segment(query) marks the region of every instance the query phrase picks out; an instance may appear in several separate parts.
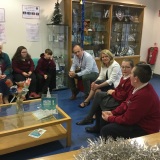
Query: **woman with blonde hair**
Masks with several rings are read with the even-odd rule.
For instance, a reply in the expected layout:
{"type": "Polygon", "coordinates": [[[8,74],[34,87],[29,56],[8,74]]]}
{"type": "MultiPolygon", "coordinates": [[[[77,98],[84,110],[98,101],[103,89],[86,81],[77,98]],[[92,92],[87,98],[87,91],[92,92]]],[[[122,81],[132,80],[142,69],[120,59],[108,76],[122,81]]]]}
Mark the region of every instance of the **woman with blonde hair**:
{"type": "Polygon", "coordinates": [[[101,68],[99,76],[91,85],[91,89],[89,94],[87,98],[78,106],[82,108],[83,108],[89,105],[90,103],[91,98],[93,97],[96,92],[101,91],[106,91],[110,89],[114,89],[119,84],[122,74],[120,65],[114,60],[114,56],[113,55],[109,50],[105,49],[101,51],[100,56],[101,68]]]}

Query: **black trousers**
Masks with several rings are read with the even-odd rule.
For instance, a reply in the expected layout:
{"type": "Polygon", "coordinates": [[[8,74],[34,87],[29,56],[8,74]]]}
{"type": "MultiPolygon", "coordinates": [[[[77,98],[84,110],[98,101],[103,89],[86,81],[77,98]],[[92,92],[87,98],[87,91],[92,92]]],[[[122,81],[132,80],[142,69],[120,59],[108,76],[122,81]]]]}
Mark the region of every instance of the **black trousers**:
{"type": "Polygon", "coordinates": [[[105,138],[106,140],[109,137],[111,137],[116,140],[116,138],[121,137],[126,139],[133,138],[141,136],[147,135],[147,134],[142,128],[137,125],[124,125],[115,123],[111,123],[105,122],[105,121],[101,119],[101,127],[102,127],[101,132],[100,131],[101,136],[105,138]],[[102,126],[104,124],[106,124],[103,127],[102,126]]]}
{"type": "Polygon", "coordinates": [[[37,79],[37,93],[42,92],[44,94],[46,94],[48,89],[48,87],[51,92],[52,90],[52,89],[56,88],[56,70],[54,69],[50,69],[46,75],[48,76],[47,79],[44,79],[44,76],[40,75],[42,74],[36,73],[37,79]]]}
{"type": "Polygon", "coordinates": [[[31,78],[31,82],[29,88],[29,92],[31,93],[32,92],[36,92],[36,76],[34,72],[30,75],[30,77],[26,77],[21,74],[13,73],[14,81],[16,82],[25,81],[26,79],[27,78],[31,78]]]}

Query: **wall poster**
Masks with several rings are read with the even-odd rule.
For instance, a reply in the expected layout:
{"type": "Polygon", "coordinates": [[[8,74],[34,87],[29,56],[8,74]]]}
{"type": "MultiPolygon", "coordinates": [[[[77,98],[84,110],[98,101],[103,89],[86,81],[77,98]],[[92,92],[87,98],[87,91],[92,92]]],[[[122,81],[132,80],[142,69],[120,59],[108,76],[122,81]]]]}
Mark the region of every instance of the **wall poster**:
{"type": "Polygon", "coordinates": [[[0,42],[6,42],[6,38],[5,29],[5,24],[4,23],[0,23],[0,42]]]}
{"type": "Polygon", "coordinates": [[[23,18],[32,19],[39,19],[40,17],[39,18],[40,14],[40,7],[38,6],[24,5],[22,5],[22,16],[23,18]]]}
{"type": "Polygon", "coordinates": [[[27,41],[34,42],[35,42],[39,41],[40,37],[39,39],[39,24],[34,24],[26,23],[26,27],[27,41]]]}
{"type": "Polygon", "coordinates": [[[4,8],[0,8],[0,22],[5,22],[5,12],[4,8]]]}

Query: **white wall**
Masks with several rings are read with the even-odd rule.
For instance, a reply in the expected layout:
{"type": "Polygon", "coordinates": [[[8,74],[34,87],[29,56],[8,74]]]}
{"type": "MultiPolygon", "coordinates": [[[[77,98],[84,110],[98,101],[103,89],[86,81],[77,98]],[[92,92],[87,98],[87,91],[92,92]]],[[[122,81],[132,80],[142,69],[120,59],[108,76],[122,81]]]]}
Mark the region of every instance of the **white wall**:
{"type": "Polygon", "coordinates": [[[156,0],[155,7],[156,5],[154,15],[154,23],[152,28],[151,26],[151,31],[153,34],[153,42],[157,42],[159,48],[159,52],[158,54],[156,64],[152,67],[154,67],[154,73],[159,74],[160,76],[160,65],[157,64],[160,64],[160,18],[159,14],[160,6],[160,1],[158,0],[156,0]]]}
{"type": "MultiPolygon", "coordinates": [[[[55,4],[58,1],[56,0],[6,0],[1,0],[0,3],[0,8],[5,8],[5,13],[6,23],[5,21],[6,31],[7,41],[5,45],[4,46],[4,51],[6,52],[12,57],[15,51],[18,46],[23,45],[27,48],[32,57],[39,57],[39,54],[45,50],[48,46],[48,43],[47,28],[46,24],[49,23],[53,13],[55,4]],[[38,42],[28,42],[26,41],[26,37],[25,24],[28,23],[34,23],[32,24],[39,23],[40,25],[40,41],[38,42]],[[40,6],[40,19],[23,19],[22,16],[22,5],[29,5],[40,6]]],[[[116,2],[133,3],[142,4],[146,6],[145,9],[144,21],[142,37],[141,52],[140,51],[141,59],[142,60],[146,60],[148,48],[154,46],[152,45],[156,42],[157,43],[159,48],[160,48],[160,34],[159,30],[160,26],[160,17],[158,17],[158,12],[160,9],[160,5],[159,0],[111,0],[116,2]]],[[[160,75],[160,70],[158,66],[160,62],[160,54],[159,52],[156,63],[153,67],[155,73],[160,75]]],[[[63,16],[63,0],[59,0],[63,16]]]]}
{"type": "Polygon", "coordinates": [[[8,0],[0,1],[0,8],[4,8],[5,10],[5,30],[7,42],[4,45],[4,52],[8,53],[11,58],[15,52],[17,48],[17,47],[22,45],[26,47],[31,55],[33,56],[31,57],[39,57],[40,53],[44,52],[44,51],[48,46],[47,41],[48,43],[47,27],[46,23],[49,23],[53,14],[55,3],[57,0],[8,0]],[[28,42],[26,39],[26,23],[36,24],[38,23],[40,27],[40,41],[38,42],[28,42]],[[40,19],[26,19],[22,18],[22,5],[28,5],[39,6],[40,8],[40,19]]]}

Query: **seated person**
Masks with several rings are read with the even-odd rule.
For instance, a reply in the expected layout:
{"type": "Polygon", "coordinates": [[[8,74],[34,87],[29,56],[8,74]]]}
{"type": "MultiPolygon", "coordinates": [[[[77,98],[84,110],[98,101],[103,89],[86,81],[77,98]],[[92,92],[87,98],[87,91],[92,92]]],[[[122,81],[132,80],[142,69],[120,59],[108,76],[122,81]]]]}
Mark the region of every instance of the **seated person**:
{"type": "Polygon", "coordinates": [[[41,96],[36,93],[36,76],[34,72],[34,65],[33,60],[32,60],[30,55],[27,51],[27,49],[23,46],[19,46],[16,51],[12,59],[12,65],[14,81],[16,82],[25,81],[27,77],[28,78],[31,78],[31,82],[29,88],[29,98],[38,98],[41,96]]]}
{"type": "Polygon", "coordinates": [[[3,46],[2,42],[1,44],[0,42],[0,93],[2,93],[2,99],[4,101],[0,103],[9,103],[8,99],[10,94],[9,89],[9,88],[6,84],[5,82],[8,80],[10,80],[12,84],[12,73],[11,62],[7,53],[2,52],[3,46]]]}
{"type": "Polygon", "coordinates": [[[109,50],[105,49],[103,50],[102,50],[100,54],[101,68],[99,76],[91,85],[91,89],[89,95],[79,106],[79,107],[83,108],[91,103],[90,102],[90,101],[93,96],[94,96],[95,92],[102,91],[107,91],[107,90],[115,88],[119,83],[120,79],[122,76],[122,74],[120,66],[114,59],[113,55],[109,50]]]}
{"type": "Polygon", "coordinates": [[[108,110],[112,110],[114,109],[122,103],[127,98],[130,91],[133,90],[133,86],[131,84],[130,77],[131,71],[134,66],[134,64],[132,60],[130,59],[124,59],[122,62],[121,66],[122,72],[123,77],[122,75],[119,85],[114,89],[111,89],[106,92],[97,92],[95,95],[92,106],[90,110],[88,115],[81,121],[76,123],[78,125],[84,125],[88,124],[93,123],[93,115],[96,114],[96,118],[96,123],[94,127],[87,127],[86,130],[88,132],[99,132],[100,130],[100,125],[101,111],[108,110]],[[97,115],[98,112],[99,113],[100,111],[100,115],[97,115]]]}
{"type": "Polygon", "coordinates": [[[101,132],[101,136],[107,139],[109,136],[114,138],[115,139],[118,137],[128,138],[132,138],[154,133],[159,132],[160,128],[160,103],[159,98],[157,94],[153,88],[151,84],[148,83],[151,78],[152,74],[152,71],[150,66],[146,64],[137,64],[132,70],[130,80],[131,78],[131,83],[134,88],[133,92],[130,94],[126,101],[125,101],[113,111],[103,111],[102,113],[101,128],[102,126],[101,132]]]}
{"type": "MultiPolygon", "coordinates": [[[[46,94],[48,89],[49,88],[51,92],[53,88],[50,87],[51,82],[52,83],[56,84],[56,76],[55,72],[56,70],[56,66],[54,61],[52,57],[52,53],[53,54],[51,50],[50,49],[46,49],[45,52],[40,55],[41,58],[39,60],[35,70],[37,78],[37,92],[41,94],[46,94]]],[[[55,84],[54,89],[56,86],[55,84]]]]}
{"type": "Polygon", "coordinates": [[[91,83],[97,79],[99,71],[96,63],[94,58],[88,53],[84,51],[83,50],[79,45],[75,45],[73,48],[74,57],[73,60],[72,65],[69,72],[69,85],[72,92],[72,95],[70,99],[72,100],[76,99],[77,93],[78,95],[79,91],[76,86],[75,79],[82,79],[83,84],[84,88],[85,97],[88,96],[90,89],[90,87],[91,83]],[[77,73],[76,74],[76,69],[79,69],[79,72],[77,73]]]}

